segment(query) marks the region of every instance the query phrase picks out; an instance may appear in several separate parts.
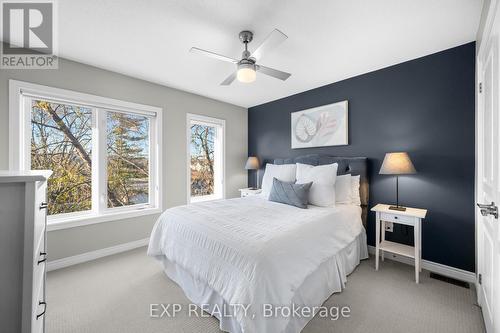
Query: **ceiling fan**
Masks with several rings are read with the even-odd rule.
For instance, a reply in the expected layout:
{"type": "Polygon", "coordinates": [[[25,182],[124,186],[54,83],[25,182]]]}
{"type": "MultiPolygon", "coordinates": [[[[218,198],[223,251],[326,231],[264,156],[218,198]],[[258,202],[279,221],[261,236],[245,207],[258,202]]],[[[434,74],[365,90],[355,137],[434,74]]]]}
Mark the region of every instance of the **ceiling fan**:
{"type": "Polygon", "coordinates": [[[220,85],[229,85],[237,78],[239,82],[250,83],[256,80],[256,70],[267,75],[284,81],[289,78],[292,74],[257,64],[262,55],[280,44],[289,37],[277,29],[275,29],[270,33],[258,48],[251,54],[248,50],[248,45],[253,39],[253,33],[247,30],[239,32],[239,38],[242,43],[244,43],[245,49],[242,54],[242,59],[239,60],[195,47],[190,48],[190,52],[197,53],[227,62],[233,63],[237,66],[236,71],[229,75],[220,85]]]}

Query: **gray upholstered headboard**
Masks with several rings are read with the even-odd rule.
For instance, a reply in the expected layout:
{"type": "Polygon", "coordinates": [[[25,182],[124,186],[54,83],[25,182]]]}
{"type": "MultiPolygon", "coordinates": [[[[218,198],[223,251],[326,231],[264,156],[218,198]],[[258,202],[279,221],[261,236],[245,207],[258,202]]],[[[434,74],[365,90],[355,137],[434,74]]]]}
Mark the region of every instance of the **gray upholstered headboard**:
{"type": "Polygon", "coordinates": [[[353,175],[360,175],[360,193],[362,212],[362,217],[363,223],[366,229],[367,221],[369,193],[368,166],[368,161],[366,157],[345,157],[333,156],[318,154],[310,154],[308,155],[304,155],[293,158],[283,159],[275,159],[273,164],[289,164],[300,163],[312,165],[323,165],[327,164],[338,163],[338,175],[347,174],[349,173],[353,175]]]}

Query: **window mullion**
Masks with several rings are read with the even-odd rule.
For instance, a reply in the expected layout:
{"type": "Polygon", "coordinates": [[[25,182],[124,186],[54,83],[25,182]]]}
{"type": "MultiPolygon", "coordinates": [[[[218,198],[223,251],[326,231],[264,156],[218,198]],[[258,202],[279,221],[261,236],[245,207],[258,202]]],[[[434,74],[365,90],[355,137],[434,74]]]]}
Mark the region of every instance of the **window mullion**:
{"type": "Polygon", "coordinates": [[[99,137],[99,149],[100,153],[99,158],[99,177],[100,207],[99,205],[100,211],[98,212],[103,213],[107,208],[107,195],[108,197],[107,188],[107,125],[107,111],[103,109],[99,109],[100,124],[99,137]]]}
{"type": "Polygon", "coordinates": [[[148,190],[149,198],[149,206],[158,206],[158,188],[157,159],[157,153],[156,151],[157,147],[156,143],[157,133],[157,119],[148,119],[149,125],[149,153],[148,160],[149,182],[149,186],[148,190]]]}
{"type": "Polygon", "coordinates": [[[99,151],[98,143],[99,141],[99,127],[98,125],[99,121],[97,109],[93,107],[92,112],[92,155],[91,153],[92,167],[91,171],[92,173],[91,177],[92,187],[92,211],[97,214],[99,211],[99,206],[98,201],[99,195],[98,176],[97,178],[99,167],[99,157],[98,159],[99,151]]]}
{"type": "Polygon", "coordinates": [[[24,97],[22,102],[23,108],[21,114],[22,123],[25,124],[21,130],[21,138],[20,142],[23,144],[20,144],[22,160],[21,164],[18,169],[25,170],[31,170],[31,140],[22,140],[22,139],[27,138],[31,138],[31,118],[32,98],[24,97]]]}
{"type": "Polygon", "coordinates": [[[97,214],[101,215],[107,206],[106,177],[106,110],[95,108],[93,111],[93,142],[94,152],[92,155],[92,183],[93,188],[92,203],[93,211],[97,214]]]}

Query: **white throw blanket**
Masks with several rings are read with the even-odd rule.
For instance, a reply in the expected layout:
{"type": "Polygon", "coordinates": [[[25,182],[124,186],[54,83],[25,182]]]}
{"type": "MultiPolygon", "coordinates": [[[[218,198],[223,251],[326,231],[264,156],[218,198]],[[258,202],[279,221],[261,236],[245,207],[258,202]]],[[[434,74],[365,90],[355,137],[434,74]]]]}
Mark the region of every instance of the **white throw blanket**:
{"type": "Polygon", "coordinates": [[[295,291],[311,273],[315,271],[321,263],[330,258],[352,241],[363,231],[361,220],[361,209],[343,209],[342,204],[334,208],[320,208],[300,209],[292,206],[271,202],[259,197],[253,197],[204,202],[168,209],[161,215],[153,229],[147,255],[158,257],[165,256],[171,261],[176,263],[219,293],[228,304],[251,305],[249,315],[246,316],[242,308],[236,308],[236,318],[245,333],[282,332],[285,328],[289,318],[263,318],[262,308],[264,304],[271,304],[275,306],[290,305],[295,291]]]}

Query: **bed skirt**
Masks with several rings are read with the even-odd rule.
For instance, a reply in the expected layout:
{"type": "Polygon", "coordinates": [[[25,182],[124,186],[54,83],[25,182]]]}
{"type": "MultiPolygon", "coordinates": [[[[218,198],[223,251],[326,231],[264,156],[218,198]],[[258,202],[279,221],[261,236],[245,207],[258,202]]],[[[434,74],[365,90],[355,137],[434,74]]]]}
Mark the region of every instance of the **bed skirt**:
{"type": "MultiPolygon", "coordinates": [[[[364,229],[356,238],[356,239],[329,259],[321,264],[315,272],[307,277],[299,288],[295,292],[292,303],[301,306],[316,307],[320,306],[334,293],[341,292],[347,281],[347,276],[353,272],[362,259],[368,258],[366,234],[364,229]]],[[[194,304],[201,305],[209,304],[219,309],[226,309],[225,316],[219,316],[217,310],[210,313],[219,319],[221,331],[236,333],[243,333],[236,317],[227,312],[232,310],[220,295],[203,281],[194,277],[186,270],[162,255],[161,260],[166,275],[180,286],[189,300],[194,304]]],[[[283,333],[299,333],[313,317],[295,317],[291,316],[283,333]]]]}

